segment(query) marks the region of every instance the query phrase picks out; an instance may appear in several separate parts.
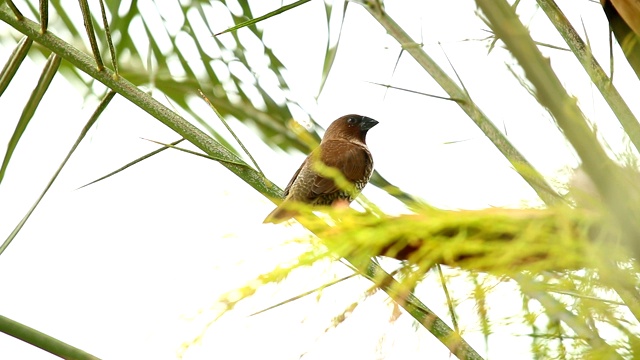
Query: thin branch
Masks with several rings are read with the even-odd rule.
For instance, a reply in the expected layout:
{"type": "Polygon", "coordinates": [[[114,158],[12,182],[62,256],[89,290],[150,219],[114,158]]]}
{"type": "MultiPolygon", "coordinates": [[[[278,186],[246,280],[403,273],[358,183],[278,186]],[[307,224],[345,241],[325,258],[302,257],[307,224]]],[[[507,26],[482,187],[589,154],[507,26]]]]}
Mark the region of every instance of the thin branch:
{"type": "Polygon", "coordinates": [[[241,147],[245,153],[250,159],[256,168],[259,173],[266,179],[266,177],[254,158],[233,130],[228,124],[224,118],[220,113],[213,105],[211,102],[201,90],[198,90],[201,96],[214,112],[219,119],[241,147]]]}
{"type": "Polygon", "coordinates": [[[54,53],[49,56],[46,62],[41,75],[32,93],[23,110],[10,140],[2,163],[0,166],[0,183],[2,182],[13,154],[20,140],[40,103],[53,79],[58,70],[61,61],[61,57],[54,53]]]}
{"type": "MultiPolygon", "coordinates": [[[[451,98],[463,100],[456,102],[502,153],[520,174],[531,186],[545,203],[550,204],[558,202],[559,196],[547,183],[543,177],[509,141],[468,96],[438,65],[432,58],[428,56],[422,47],[416,46],[407,46],[403,45],[403,49],[409,53],[433,78],[451,98]]],[[[377,0],[367,0],[363,2],[365,8],[385,29],[400,44],[417,44],[385,11],[377,0]]]]}
{"type": "Polygon", "coordinates": [[[307,296],[316,292],[322,291],[324,289],[359,275],[360,274],[356,272],[354,273],[336,280],[330,282],[314,289],[302,293],[288,299],[266,308],[253,313],[248,316],[254,316],[265,312],[271,310],[275,308],[307,296]]]}
{"type": "Polygon", "coordinates": [[[92,355],[52,337],[20,323],[0,315],[0,331],[50,353],[65,359],[84,360],[101,360],[92,355]]]}
{"type": "Polygon", "coordinates": [[[563,304],[554,298],[543,289],[543,284],[538,283],[523,274],[517,274],[514,278],[522,289],[527,295],[536,300],[545,308],[550,319],[560,320],[566,324],[577,334],[579,338],[583,339],[604,358],[611,359],[616,359],[620,357],[611,346],[604,341],[598,334],[586,325],[584,321],[577,316],[567,310],[563,304]],[[608,356],[604,357],[605,353],[608,356]]]}
{"type": "Polygon", "coordinates": [[[311,0],[299,0],[297,2],[283,6],[280,8],[268,13],[264,15],[247,21],[215,34],[214,36],[218,36],[226,33],[235,31],[241,28],[256,24],[257,23],[287,11],[310,1],[311,0]]]}
{"type": "Polygon", "coordinates": [[[40,202],[44,197],[64,167],[83,139],[115,95],[115,92],[110,91],[103,99],[85,125],[77,139],[60,165],[41,194],[36,201],[0,247],[0,254],[2,254],[22,228],[40,202]]]}
{"type": "Polygon", "coordinates": [[[142,156],[113,171],[99,178],[77,188],[76,190],[78,190],[98,182],[110,177],[136,164],[169,148],[172,146],[176,145],[185,140],[183,137],[182,139],[178,140],[166,145],[163,144],[163,147],[160,148],[142,156]]]}
{"type": "Polygon", "coordinates": [[[79,3],[81,10],[83,16],[85,29],[87,34],[94,57],[98,70],[102,70],[104,67],[97,41],[95,34],[95,30],[93,25],[93,21],[89,6],[87,0],[79,0],[79,3]]]}
{"type": "Polygon", "coordinates": [[[622,171],[607,155],[589,126],[584,115],[578,106],[576,99],[570,96],[551,67],[550,63],[542,54],[531,38],[530,34],[506,0],[476,0],[497,37],[502,40],[524,70],[528,79],[535,87],[538,101],[552,113],[559,126],[582,160],[582,166],[593,181],[612,217],[627,236],[625,240],[636,257],[640,256],[640,224],[637,220],[640,216],[640,210],[637,206],[640,196],[640,188],[636,185],[637,180],[628,178],[622,171]]]}
{"type": "Polygon", "coordinates": [[[119,76],[118,71],[117,56],[115,48],[113,44],[110,29],[109,23],[107,19],[106,12],[104,4],[104,0],[100,0],[99,3],[100,5],[103,24],[105,31],[106,38],[108,45],[112,62],[113,70],[116,76],[119,76]]]}
{"type": "Polygon", "coordinates": [[[246,166],[240,166],[232,163],[244,163],[241,159],[196,127],[121,77],[117,77],[108,67],[99,72],[95,65],[95,60],[49,32],[40,35],[39,24],[27,19],[21,21],[17,20],[9,8],[4,5],[0,5],[0,20],[10,25],[20,32],[28,36],[71,63],[83,72],[112,89],[154,117],[212,157],[225,160],[229,163],[220,163],[237,175],[259,192],[271,199],[280,198],[282,194],[281,190],[271,184],[267,183],[260,173],[246,166]]]}
{"type": "Polygon", "coordinates": [[[0,73],[0,96],[3,94],[19,68],[29,51],[33,42],[28,36],[24,36],[20,41],[10,56],[7,62],[0,73]]]}
{"type": "Polygon", "coordinates": [[[49,0],[39,0],[40,17],[41,31],[43,33],[47,32],[48,25],[48,21],[49,17],[48,14],[48,10],[49,0]]]}
{"type": "Polygon", "coordinates": [[[537,0],[538,5],[546,14],[570,48],[602,95],[605,100],[618,119],[637,151],[640,151],[640,124],[635,116],[624,100],[593,55],[588,45],[584,43],[580,36],[557,5],[554,0],[537,0]]]}

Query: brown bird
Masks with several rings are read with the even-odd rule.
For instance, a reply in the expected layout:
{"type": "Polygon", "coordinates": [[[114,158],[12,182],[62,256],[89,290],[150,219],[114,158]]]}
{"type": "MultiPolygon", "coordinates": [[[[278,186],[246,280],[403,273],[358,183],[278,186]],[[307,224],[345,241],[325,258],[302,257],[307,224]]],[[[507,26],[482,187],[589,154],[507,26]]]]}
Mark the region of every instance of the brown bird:
{"type": "Polygon", "coordinates": [[[319,146],[307,157],[288,184],[284,191],[285,200],[265,218],[264,223],[278,223],[289,219],[298,214],[290,205],[295,202],[315,205],[332,205],[340,202],[349,203],[355,199],[369,181],[373,170],[373,160],[365,141],[368,130],[377,125],[378,121],[365,116],[351,114],[343,116],[333,122],[328,128],[319,146]],[[328,176],[326,171],[318,172],[319,162],[324,165],[338,170],[351,186],[347,187],[340,187],[335,182],[336,176],[328,176]]]}

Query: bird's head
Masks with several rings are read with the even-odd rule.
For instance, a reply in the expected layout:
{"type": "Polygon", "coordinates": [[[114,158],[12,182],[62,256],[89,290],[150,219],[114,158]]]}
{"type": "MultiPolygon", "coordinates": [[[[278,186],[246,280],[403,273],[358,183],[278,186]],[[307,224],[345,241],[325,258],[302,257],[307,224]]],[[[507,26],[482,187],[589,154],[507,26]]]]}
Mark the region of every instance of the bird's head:
{"type": "Polygon", "coordinates": [[[351,141],[360,141],[365,144],[366,135],[369,130],[379,123],[378,121],[365,116],[350,114],[341,117],[334,121],[327,129],[323,138],[323,141],[327,140],[344,139],[351,141]]]}

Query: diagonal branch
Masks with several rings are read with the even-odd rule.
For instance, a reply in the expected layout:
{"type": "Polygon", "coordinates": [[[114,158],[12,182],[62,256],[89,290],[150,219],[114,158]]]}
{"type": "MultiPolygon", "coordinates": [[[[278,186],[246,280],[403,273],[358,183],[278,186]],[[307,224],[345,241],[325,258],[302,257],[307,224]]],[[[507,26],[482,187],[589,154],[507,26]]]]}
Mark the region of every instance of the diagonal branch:
{"type": "Polygon", "coordinates": [[[591,79],[593,83],[598,89],[607,103],[618,119],[637,151],[640,151],[640,124],[610,79],[604,71],[580,36],[557,5],[554,0],[537,0],[537,3],[546,14],[568,45],[591,79]]]}
{"type": "Polygon", "coordinates": [[[529,81],[533,84],[539,102],[551,112],[567,139],[572,145],[582,161],[582,166],[593,181],[609,212],[625,234],[627,244],[636,257],[640,256],[640,244],[637,240],[640,236],[640,225],[637,220],[640,216],[640,210],[636,205],[640,199],[640,190],[636,184],[638,180],[630,178],[609,158],[591,129],[575,98],[570,96],[553,70],[548,59],[544,58],[525,27],[520,21],[512,7],[505,0],[476,0],[497,37],[502,40],[522,67],[529,81]]]}
{"type": "Polygon", "coordinates": [[[460,88],[438,65],[420,46],[408,46],[417,43],[386,13],[377,0],[367,0],[363,2],[365,8],[385,29],[416,61],[424,70],[428,72],[450,97],[454,99],[461,108],[507,159],[536,192],[541,199],[547,204],[552,204],[558,202],[558,196],[542,176],[509,141],[487,117],[469,96],[467,92],[460,88]]]}
{"type": "Polygon", "coordinates": [[[50,353],[65,359],[84,360],[98,360],[100,359],[92,355],[52,337],[20,323],[0,315],[0,332],[5,333],[16,338],[23,340],[33,345],[50,353]]]}
{"type": "MultiPolygon", "coordinates": [[[[277,186],[273,185],[256,171],[248,166],[237,165],[233,163],[244,163],[241,159],[190,123],[145,93],[123,78],[117,76],[107,68],[97,69],[94,59],[49,32],[41,34],[37,23],[27,19],[18,20],[8,7],[0,1],[0,20],[6,22],[25,35],[49,49],[74,65],[81,71],[102,83],[129,100],[202,150],[213,158],[222,159],[221,164],[233,172],[259,192],[270,198],[281,198],[282,192],[277,186]]],[[[457,333],[452,330],[410,292],[402,291],[398,293],[402,286],[378,265],[374,263],[376,279],[383,278],[384,284],[381,288],[386,292],[423,325],[446,344],[456,356],[466,359],[482,359],[457,333]]],[[[368,263],[364,263],[357,268],[363,273],[368,274],[368,263]]]]}
{"type": "Polygon", "coordinates": [[[0,19],[13,27],[20,32],[28,36],[36,42],[41,44],[72,64],[82,71],[115,91],[191,142],[203,151],[214,158],[223,159],[227,161],[220,163],[237,175],[259,192],[271,198],[279,198],[282,194],[281,190],[267,182],[259,173],[250,167],[232,164],[245,162],[192,124],[151,97],[123,78],[116,76],[109,68],[98,69],[94,59],[49,32],[40,34],[40,25],[28,19],[18,20],[6,4],[0,4],[0,19]]]}

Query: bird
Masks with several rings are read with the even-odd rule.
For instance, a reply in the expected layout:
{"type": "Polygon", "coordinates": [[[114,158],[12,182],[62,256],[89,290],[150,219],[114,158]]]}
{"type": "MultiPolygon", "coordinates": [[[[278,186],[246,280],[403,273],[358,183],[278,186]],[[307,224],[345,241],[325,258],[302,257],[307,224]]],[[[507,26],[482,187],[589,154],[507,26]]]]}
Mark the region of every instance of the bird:
{"type": "Polygon", "coordinates": [[[279,223],[290,219],[298,214],[291,203],[300,203],[323,206],[345,204],[351,203],[359,194],[368,182],[373,172],[373,158],[366,144],[366,136],[369,130],[378,124],[378,121],[366,116],[351,114],[340,117],[327,128],[319,146],[312,151],[292,177],[284,191],[284,201],[265,218],[264,223],[279,223]],[[334,180],[340,181],[336,176],[328,176],[330,171],[322,170],[322,166],[318,166],[318,162],[330,168],[337,169],[350,186],[338,186],[334,180]]]}

